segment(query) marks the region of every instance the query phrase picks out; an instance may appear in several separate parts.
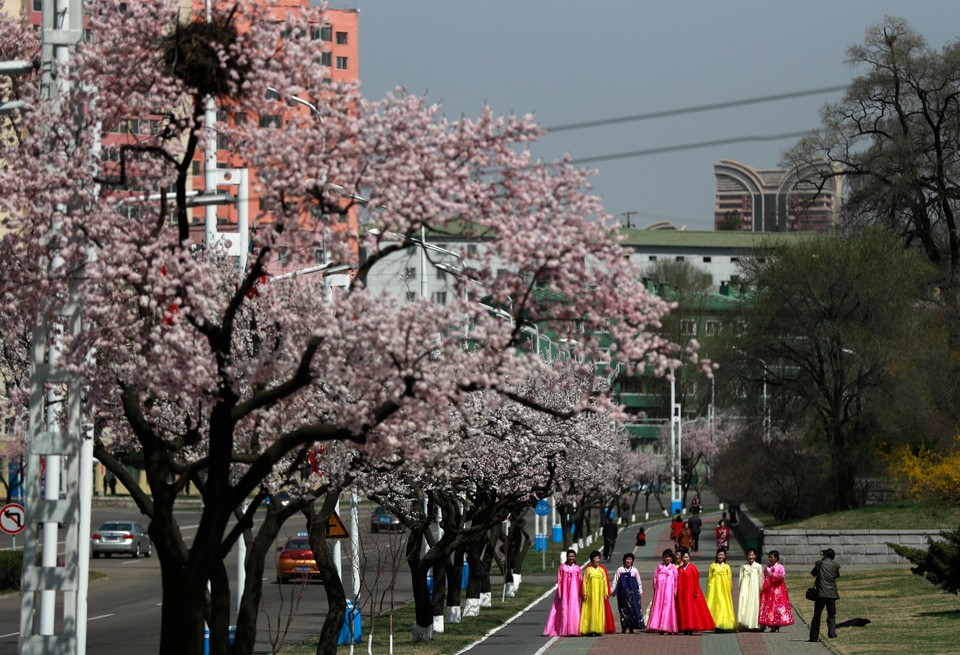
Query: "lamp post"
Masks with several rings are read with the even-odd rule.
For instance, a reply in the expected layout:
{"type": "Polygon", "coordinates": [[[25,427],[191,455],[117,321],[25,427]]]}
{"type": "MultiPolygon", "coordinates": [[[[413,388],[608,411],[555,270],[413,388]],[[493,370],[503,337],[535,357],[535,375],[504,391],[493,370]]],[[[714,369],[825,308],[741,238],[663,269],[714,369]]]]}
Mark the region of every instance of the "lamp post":
{"type": "Polygon", "coordinates": [[[671,452],[671,514],[674,514],[681,509],[681,503],[679,495],[679,488],[682,451],[682,442],[681,406],[676,403],[676,389],[675,368],[670,368],[670,430],[671,452]]]}
{"type": "Polygon", "coordinates": [[[762,438],[765,443],[770,442],[771,420],[768,404],[767,379],[767,372],[768,368],[764,359],[756,355],[744,351],[738,348],[734,348],[735,351],[747,357],[751,357],[760,362],[763,368],[762,391],[762,438]]]}

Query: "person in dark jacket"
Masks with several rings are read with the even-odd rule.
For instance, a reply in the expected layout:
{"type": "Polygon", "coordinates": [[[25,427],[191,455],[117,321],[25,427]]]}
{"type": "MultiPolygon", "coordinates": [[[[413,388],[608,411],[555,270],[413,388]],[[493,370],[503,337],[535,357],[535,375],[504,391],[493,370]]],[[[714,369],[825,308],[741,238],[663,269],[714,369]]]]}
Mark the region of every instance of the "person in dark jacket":
{"type": "Polygon", "coordinates": [[[698,511],[695,511],[687,522],[689,526],[692,537],[692,548],[693,552],[699,552],[699,540],[702,528],[702,520],[698,511]]]}
{"type": "Polygon", "coordinates": [[[836,581],[840,574],[840,567],[835,561],[835,551],[830,548],[821,551],[822,559],[816,563],[810,574],[815,577],[814,586],[817,594],[813,616],[810,626],[809,641],[814,642],[819,641],[820,624],[822,612],[826,607],[828,638],[836,638],[836,601],[839,597],[836,581]]]}
{"type": "Polygon", "coordinates": [[[602,526],[602,535],[604,543],[602,556],[605,561],[610,561],[616,542],[619,530],[617,525],[612,518],[608,518],[607,522],[602,526]]]}

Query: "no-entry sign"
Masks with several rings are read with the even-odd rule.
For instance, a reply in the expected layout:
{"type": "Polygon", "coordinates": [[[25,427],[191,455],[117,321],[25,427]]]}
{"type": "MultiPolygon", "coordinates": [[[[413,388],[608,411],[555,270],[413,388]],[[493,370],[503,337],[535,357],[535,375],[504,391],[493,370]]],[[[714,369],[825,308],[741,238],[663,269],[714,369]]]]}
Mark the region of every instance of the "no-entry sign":
{"type": "Polygon", "coordinates": [[[26,525],[25,514],[25,510],[22,505],[15,503],[10,503],[0,508],[0,528],[6,533],[12,535],[16,535],[25,529],[26,525]]]}

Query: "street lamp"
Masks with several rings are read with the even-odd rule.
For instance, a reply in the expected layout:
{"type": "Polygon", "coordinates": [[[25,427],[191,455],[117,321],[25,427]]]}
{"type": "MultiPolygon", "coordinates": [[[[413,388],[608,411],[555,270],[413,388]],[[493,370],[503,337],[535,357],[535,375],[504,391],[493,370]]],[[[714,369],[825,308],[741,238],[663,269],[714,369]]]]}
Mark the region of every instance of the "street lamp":
{"type": "Polygon", "coordinates": [[[770,441],[771,419],[768,404],[767,381],[767,372],[768,368],[764,359],[754,354],[746,352],[738,348],[734,348],[733,350],[747,357],[751,357],[760,362],[763,368],[762,401],[762,431],[763,441],[768,443],[770,441]]]}

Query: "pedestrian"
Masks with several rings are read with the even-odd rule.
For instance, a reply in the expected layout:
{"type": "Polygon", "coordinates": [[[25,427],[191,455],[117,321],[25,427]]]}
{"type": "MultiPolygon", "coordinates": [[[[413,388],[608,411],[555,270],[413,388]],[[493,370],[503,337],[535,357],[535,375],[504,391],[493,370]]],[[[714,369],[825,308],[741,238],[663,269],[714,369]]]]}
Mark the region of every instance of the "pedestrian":
{"type": "Polygon", "coordinates": [[[689,526],[692,537],[692,552],[699,552],[699,540],[702,529],[702,520],[700,516],[699,509],[697,508],[687,522],[689,526]]]}
{"type": "Polygon", "coordinates": [[[759,626],[758,620],[763,574],[763,566],[757,561],[757,550],[749,547],[746,552],[747,562],[740,567],[738,583],[739,590],[737,608],[737,621],[741,629],[750,630],[757,630],[759,626]]]}
{"type": "Polygon", "coordinates": [[[613,519],[608,517],[602,528],[603,544],[603,552],[602,554],[604,561],[609,562],[613,552],[618,535],[619,529],[616,523],[613,519]]]}
{"type": "Polygon", "coordinates": [[[642,585],[639,573],[633,565],[634,559],[632,553],[624,553],[622,564],[616,571],[611,588],[611,595],[616,597],[619,611],[621,628],[622,633],[645,629],[642,613],[642,585]]]}
{"type": "Polygon", "coordinates": [[[672,520],[671,525],[671,538],[675,545],[680,533],[680,531],[683,525],[683,519],[679,510],[678,509],[672,520]]]}
{"type": "Polygon", "coordinates": [[[699,494],[695,494],[691,503],[691,513],[699,513],[701,510],[701,500],[699,494]]]}
{"type": "Polygon", "coordinates": [[[678,550],[688,551],[692,548],[693,540],[692,532],[688,522],[684,522],[681,528],[677,541],[678,550]]]}
{"type": "Polygon", "coordinates": [[[560,565],[557,575],[557,589],[543,633],[544,636],[578,636],[580,623],[582,583],[582,574],[580,566],[576,562],[576,551],[571,549],[566,552],[566,562],[560,565]]]}
{"type": "Polygon", "coordinates": [[[732,596],[732,569],[726,561],[727,551],[719,548],[716,552],[715,562],[710,565],[708,575],[706,601],[717,630],[730,631],[735,630],[737,625],[732,596]]]}
{"type": "Polygon", "coordinates": [[[725,520],[721,519],[719,522],[715,532],[717,548],[729,549],[729,545],[730,529],[725,520]]]}
{"type": "Polygon", "coordinates": [[[780,627],[793,624],[792,609],[785,581],[786,569],[780,562],[779,552],[773,549],[768,555],[769,564],[764,569],[764,581],[761,589],[759,614],[758,619],[759,625],[763,628],[769,627],[772,632],[779,632],[780,627]]]}
{"type": "Polygon", "coordinates": [[[615,632],[615,626],[609,601],[610,589],[609,581],[606,569],[600,563],[601,555],[600,551],[593,551],[590,555],[590,564],[583,569],[582,600],[579,631],[581,635],[596,635],[615,632]]]}
{"type": "Polygon", "coordinates": [[[708,608],[700,586],[699,572],[691,562],[689,551],[684,550],[680,552],[681,563],[678,569],[677,596],[677,610],[679,631],[685,634],[691,634],[695,631],[711,631],[717,628],[708,608]]]}
{"type": "Polygon", "coordinates": [[[662,561],[655,569],[653,580],[653,598],[650,606],[647,624],[647,630],[652,632],[657,631],[661,634],[678,632],[676,605],[677,577],[678,571],[673,562],[674,554],[672,550],[666,548],[662,554],[662,561]]]}
{"type": "Polygon", "coordinates": [[[816,563],[810,574],[815,577],[814,587],[816,594],[813,616],[810,626],[809,641],[814,642],[819,640],[820,623],[822,612],[826,607],[827,615],[827,629],[829,638],[836,638],[836,601],[839,597],[837,585],[837,579],[840,575],[840,567],[835,561],[835,551],[830,548],[821,551],[822,559],[816,563]]]}
{"type": "Polygon", "coordinates": [[[641,526],[638,530],[636,537],[636,546],[641,547],[646,545],[646,541],[645,528],[641,526]]]}

